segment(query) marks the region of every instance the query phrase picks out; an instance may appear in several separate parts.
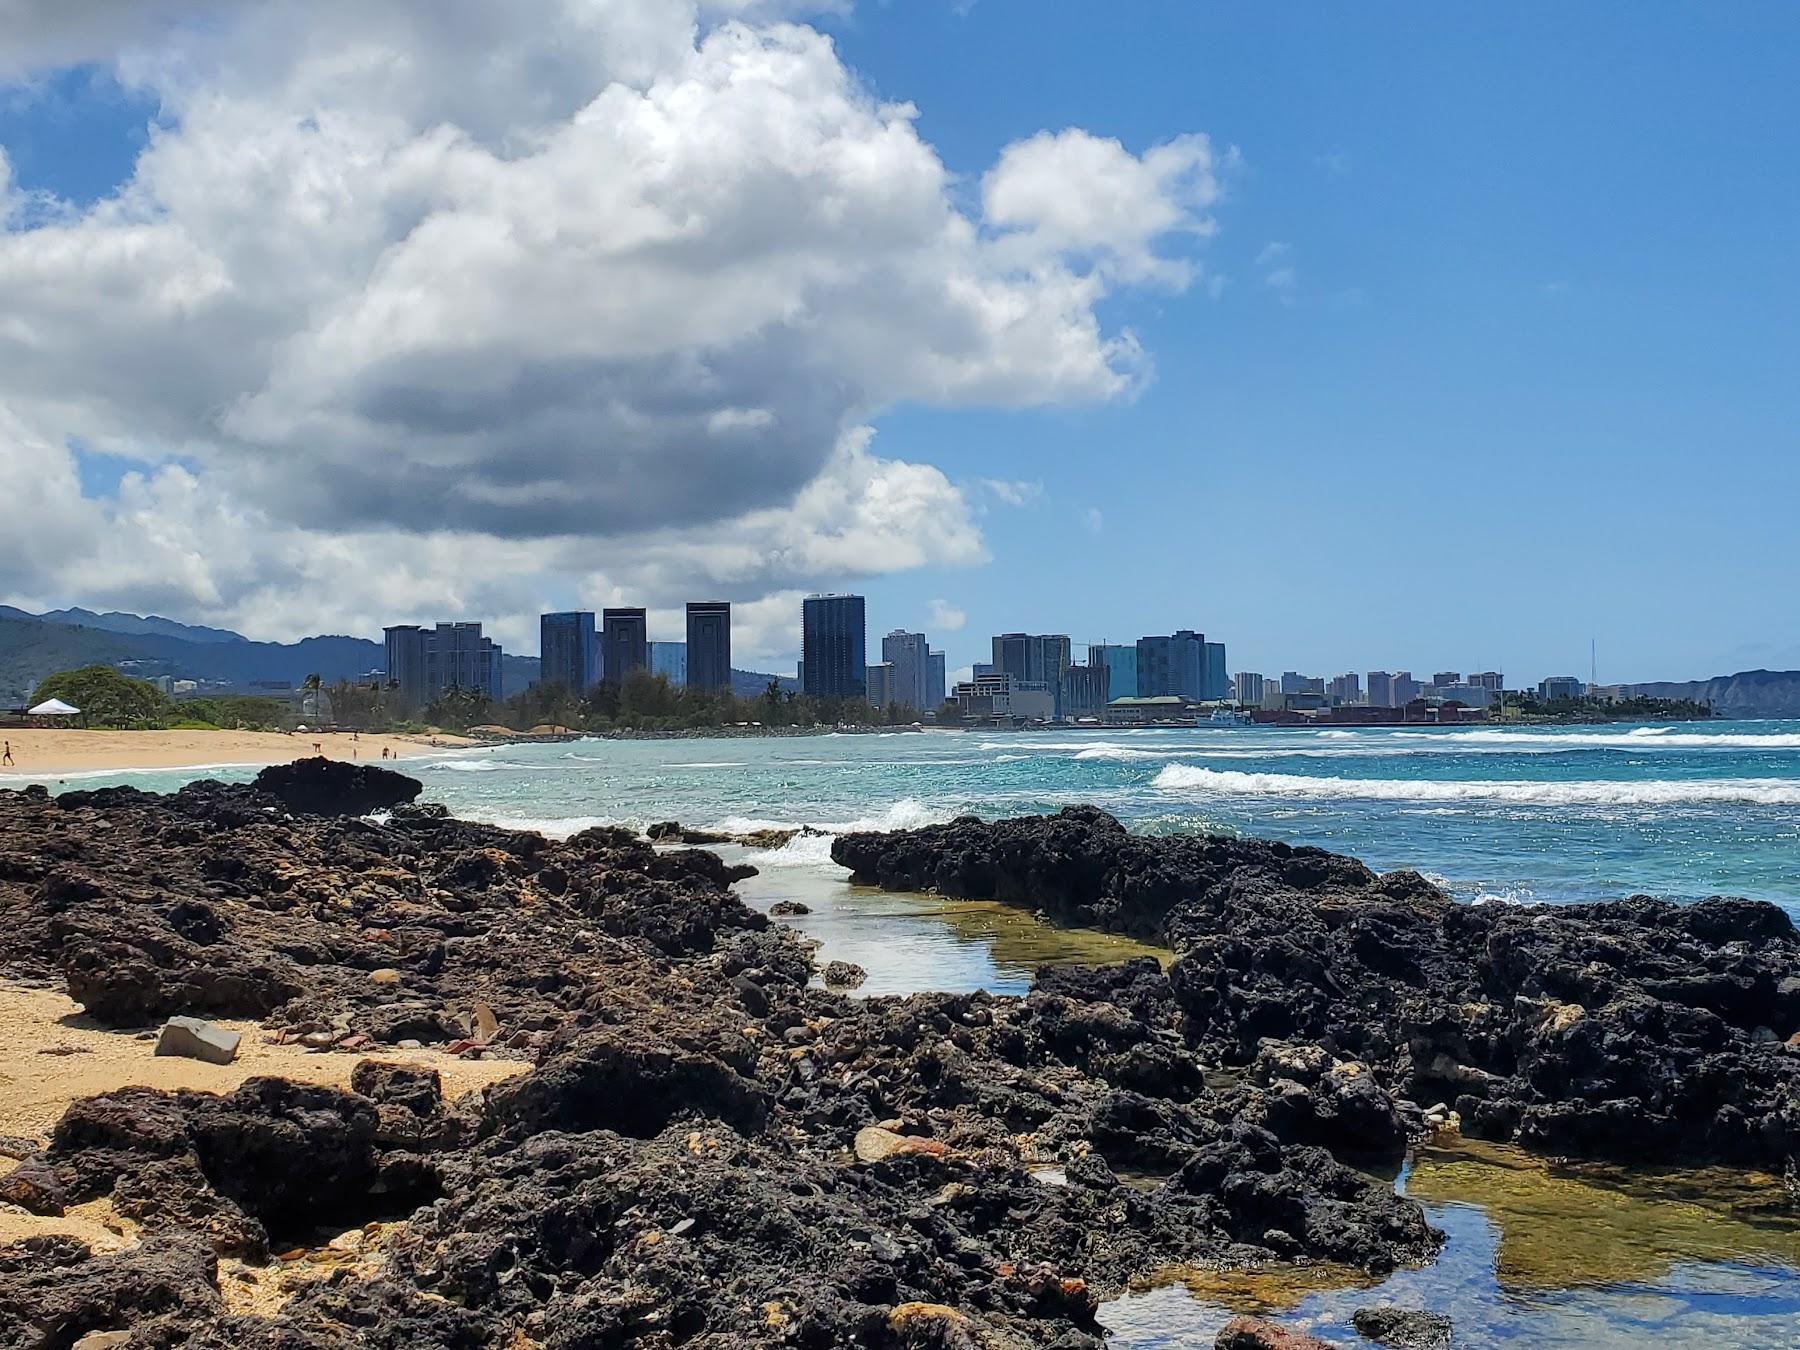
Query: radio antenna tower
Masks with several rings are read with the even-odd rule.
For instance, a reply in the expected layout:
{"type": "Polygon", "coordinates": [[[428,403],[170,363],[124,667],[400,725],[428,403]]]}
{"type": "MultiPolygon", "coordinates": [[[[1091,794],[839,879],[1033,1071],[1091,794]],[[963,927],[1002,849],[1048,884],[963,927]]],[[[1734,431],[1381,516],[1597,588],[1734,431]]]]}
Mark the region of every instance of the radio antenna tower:
{"type": "Polygon", "coordinates": [[[1590,688],[1597,686],[1597,638],[1591,636],[1590,643],[1590,688]]]}

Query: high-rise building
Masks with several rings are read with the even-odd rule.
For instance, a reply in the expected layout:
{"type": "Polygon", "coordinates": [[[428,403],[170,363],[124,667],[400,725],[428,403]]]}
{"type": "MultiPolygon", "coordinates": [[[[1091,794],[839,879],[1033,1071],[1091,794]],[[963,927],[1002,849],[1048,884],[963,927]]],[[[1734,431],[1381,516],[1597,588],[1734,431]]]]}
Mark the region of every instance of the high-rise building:
{"type": "Polygon", "coordinates": [[[802,686],[804,694],[820,698],[863,698],[867,696],[865,601],[861,595],[835,595],[808,596],[803,603],[803,647],[802,686]]]}
{"type": "Polygon", "coordinates": [[[1325,691],[1325,682],[1323,677],[1312,677],[1288,670],[1281,675],[1280,686],[1282,694],[1316,694],[1323,695],[1325,691]]]}
{"type": "Polygon", "coordinates": [[[935,708],[942,697],[932,698],[928,688],[931,666],[929,645],[924,634],[895,630],[883,637],[881,654],[884,663],[893,666],[894,688],[891,701],[923,712],[935,708]]]}
{"type": "Polygon", "coordinates": [[[1462,676],[1460,672],[1450,671],[1435,672],[1430,683],[1438,686],[1458,684],[1462,682],[1462,676]]]}
{"type": "Polygon", "coordinates": [[[671,686],[680,687],[689,684],[689,647],[686,643],[650,641],[648,645],[648,669],[651,674],[664,677],[671,686]]]}
{"type": "Polygon", "coordinates": [[[1328,696],[1331,706],[1346,706],[1360,704],[1362,700],[1361,683],[1359,677],[1354,673],[1346,673],[1331,679],[1328,689],[1328,696]]]}
{"type": "Polygon", "coordinates": [[[1369,671],[1367,675],[1367,700],[1370,705],[1376,707],[1391,707],[1396,706],[1393,699],[1393,675],[1386,671],[1369,671]]]}
{"type": "Polygon", "coordinates": [[[399,625],[385,628],[388,681],[395,686],[402,702],[411,709],[424,709],[451,688],[480,692],[497,703],[502,696],[503,649],[483,635],[480,622],[448,622],[426,629],[418,625],[399,625]]]}
{"type": "Polygon", "coordinates": [[[731,605],[723,601],[689,602],[686,606],[686,684],[694,688],[727,689],[731,686],[731,605]]]}
{"type": "MultiPolygon", "coordinates": [[[[1041,685],[1049,689],[1054,700],[1060,700],[1062,675],[1071,663],[1071,643],[1068,635],[1036,635],[1021,633],[1008,633],[992,637],[992,666],[995,673],[1012,675],[1016,681],[1029,685],[1041,685]]],[[[1061,715],[1059,706],[1054,715],[1061,715]]]]}
{"type": "Polygon", "coordinates": [[[899,696],[897,669],[892,662],[866,665],[865,684],[868,701],[875,708],[885,710],[903,701],[899,696]]]}
{"type": "MultiPolygon", "coordinates": [[[[1143,637],[1136,643],[1137,665],[1137,694],[1141,697],[1175,696],[1198,700],[1206,698],[1208,660],[1204,635],[1193,630],[1178,630],[1171,635],[1143,637]]],[[[1223,675],[1223,646],[1219,650],[1220,675],[1223,675]]]]}
{"type": "Polygon", "coordinates": [[[1059,703],[1061,716],[1065,718],[1097,717],[1104,712],[1109,702],[1109,672],[1105,665],[1077,665],[1067,666],[1062,675],[1059,703]]]}
{"type": "Polygon", "coordinates": [[[1260,707],[1263,701],[1265,685],[1264,675],[1252,672],[1241,672],[1233,677],[1233,696],[1236,702],[1247,707],[1260,707]]]}
{"type": "Polygon", "coordinates": [[[1545,702],[1581,699],[1585,691],[1585,684],[1574,676],[1551,676],[1539,682],[1538,697],[1545,702]]]}
{"type": "Polygon", "coordinates": [[[1135,645],[1095,644],[1088,647],[1088,662],[1089,666],[1104,665],[1108,671],[1108,702],[1125,697],[1136,697],[1138,693],[1138,668],[1137,649],[1135,645]]]}
{"type": "Polygon", "coordinates": [[[946,665],[944,652],[929,652],[928,657],[928,670],[926,686],[927,707],[920,711],[932,711],[944,702],[947,696],[946,665]]]}
{"type": "Polygon", "coordinates": [[[632,671],[648,669],[649,663],[646,611],[642,608],[605,608],[602,613],[602,678],[611,684],[621,683],[632,671]]]}
{"type": "Polygon", "coordinates": [[[540,683],[561,685],[578,697],[584,696],[600,679],[599,650],[594,614],[588,610],[542,614],[540,618],[540,683]]]}
{"type": "Polygon", "coordinates": [[[1393,701],[1391,706],[1404,707],[1422,696],[1422,688],[1418,681],[1413,678],[1408,670],[1395,673],[1392,678],[1391,693],[1393,701]]]}
{"type": "Polygon", "coordinates": [[[1500,672],[1477,672],[1469,674],[1468,684],[1494,692],[1501,692],[1504,688],[1504,675],[1500,672]]]}
{"type": "Polygon", "coordinates": [[[1225,644],[1210,642],[1204,642],[1203,698],[1209,700],[1225,700],[1231,697],[1231,688],[1227,670],[1227,656],[1225,644]]]}

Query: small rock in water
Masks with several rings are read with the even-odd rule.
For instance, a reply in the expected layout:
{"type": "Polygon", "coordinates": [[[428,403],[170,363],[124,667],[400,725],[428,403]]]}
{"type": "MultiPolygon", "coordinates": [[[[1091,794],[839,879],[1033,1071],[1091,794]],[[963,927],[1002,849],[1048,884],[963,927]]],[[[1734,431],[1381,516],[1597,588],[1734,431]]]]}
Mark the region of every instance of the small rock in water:
{"type": "Polygon", "coordinates": [[[181,1056],[226,1066],[235,1060],[241,1040],[241,1035],[198,1018],[178,1016],[168,1019],[157,1038],[154,1053],[158,1056],[181,1056]]]}
{"type": "Polygon", "coordinates": [[[835,959],[827,964],[823,973],[824,982],[827,986],[839,988],[854,988],[862,984],[867,978],[867,972],[857,964],[835,959]]]}
{"type": "Polygon", "coordinates": [[[809,906],[799,901],[793,900],[781,900],[770,906],[769,914],[776,917],[800,916],[810,914],[811,910],[809,906]]]}
{"type": "Polygon", "coordinates": [[[1358,1332],[1372,1341],[1399,1350],[1448,1350],[1452,1343],[1452,1319],[1446,1315],[1386,1305],[1378,1305],[1358,1309],[1353,1315],[1352,1322],[1358,1332]]]}
{"type": "Polygon", "coordinates": [[[1215,1350],[1332,1350],[1330,1343],[1302,1332],[1288,1330],[1264,1319],[1252,1316],[1241,1315],[1231,1319],[1219,1332],[1214,1342],[1215,1350]]]}

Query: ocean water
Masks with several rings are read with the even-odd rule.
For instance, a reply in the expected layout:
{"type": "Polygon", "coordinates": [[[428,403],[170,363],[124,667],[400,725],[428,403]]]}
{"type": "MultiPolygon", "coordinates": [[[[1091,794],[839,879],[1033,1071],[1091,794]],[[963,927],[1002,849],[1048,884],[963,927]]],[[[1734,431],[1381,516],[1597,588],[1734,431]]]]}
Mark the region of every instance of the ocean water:
{"type": "MultiPolygon", "coordinates": [[[[1094,802],[1143,832],[1234,831],[1329,847],[1383,868],[1415,867],[1470,902],[1593,900],[1643,892],[1687,900],[1721,892],[1770,899],[1800,916],[1800,722],[1554,728],[1257,729],[840,735],[799,738],[602,741],[450,751],[401,764],[457,815],[562,836],[593,824],[667,821],[738,831],[764,826],[815,827],[778,850],[720,849],[761,869],[738,889],[757,908],[799,899],[810,912],[789,922],[818,946],[819,960],[848,959],[869,971],[860,993],[878,996],[927,989],[1023,992],[1041,962],[1118,960],[1152,950],[1113,935],[1054,928],[1006,906],[855,889],[828,858],[831,832],[922,825],[970,812],[992,817],[1094,802]]],[[[1256,1311],[1343,1344],[1359,1344],[1349,1317],[1361,1305],[1389,1302],[1451,1313],[1460,1346],[1800,1347],[1800,1229],[1777,1179],[1736,1174],[1653,1174],[1553,1167],[1510,1151],[1472,1146],[1414,1156],[1399,1180],[1450,1238],[1437,1262],[1378,1282],[1335,1271],[1166,1272],[1101,1309],[1114,1350],[1200,1350],[1233,1312],[1256,1311]]],[[[66,787],[122,782],[169,791],[194,772],[70,775],[66,787]]],[[[255,769],[213,767],[204,776],[243,780],[255,769]]]]}
{"type": "MultiPolygon", "coordinates": [[[[1379,869],[1409,867],[1428,873],[1465,899],[1572,901],[1644,892],[1683,900],[1723,893],[1770,899],[1800,914],[1800,722],[1712,722],[1510,729],[1480,727],[1329,729],[1207,727],[1196,730],[901,733],[782,738],[582,742],[460,751],[403,764],[458,814],[564,835],[592,823],[664,820],[735,829],[764,825],[890,829],[939,821],[967,811],[989,816],[1048,811],[1073,802],[1095,802],[1142,832],[1235,831],[1318,845],[1358,856],[1379,869]]],[[[828,838],[804,837],[762,866],[828,868],[828,838]]],[[[69,786],[121,781],[168,787],[191,774],[87,774],[69,786]]],[[[244,777],[247,770],[215,769],[215,777],[244,777]]]]}
{"type": "MultiPolygon", "coordinates": [[[[463,814],[560,831],[603,818],[639,823],[660,818],[731,829],[764,824],[891,828],[944,820],[963,812],[992,815],[1053,810],[1073,802],[1093,802],[1145,832],[1229,830],[1319,845],[1358,856],[1377,868],[1410,867],[1433,875],[1464,899],[1585,900],[1642,892],[1687,899],[1726,892],[1770,899],[1800,911],[1800,723],[1718,723],[1554,728],[1289,729],[1220,727],[1189,730],[849,735],[810,738],[610,742],[502,748],[439,760],[421,769],[430,793],[463,814]]],[[[829,841],[810,837],[791,847],[795,866],[825,862],[829,841]]]]}

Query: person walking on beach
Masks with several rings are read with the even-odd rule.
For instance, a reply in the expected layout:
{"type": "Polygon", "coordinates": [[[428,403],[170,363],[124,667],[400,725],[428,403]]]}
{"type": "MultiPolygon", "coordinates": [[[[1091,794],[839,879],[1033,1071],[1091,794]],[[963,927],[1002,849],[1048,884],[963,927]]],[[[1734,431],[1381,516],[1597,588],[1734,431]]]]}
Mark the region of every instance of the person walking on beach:
{"type": "Polygon", "coordinates": [[[0,765],[9,766],[14,766],[15,762],[11,749],[9,739],[4,744],[4,749],[3,754],[0,754],[0,765]]]}

